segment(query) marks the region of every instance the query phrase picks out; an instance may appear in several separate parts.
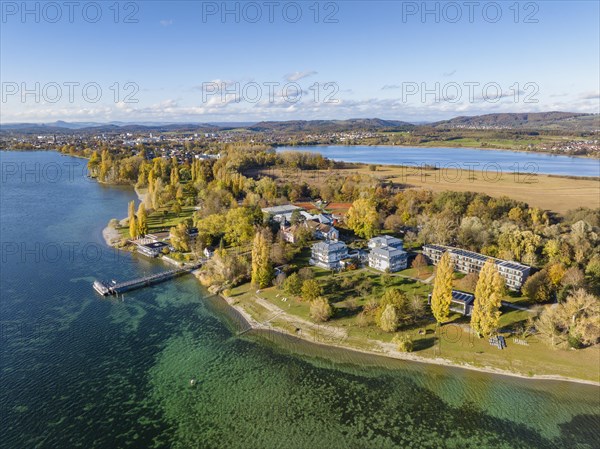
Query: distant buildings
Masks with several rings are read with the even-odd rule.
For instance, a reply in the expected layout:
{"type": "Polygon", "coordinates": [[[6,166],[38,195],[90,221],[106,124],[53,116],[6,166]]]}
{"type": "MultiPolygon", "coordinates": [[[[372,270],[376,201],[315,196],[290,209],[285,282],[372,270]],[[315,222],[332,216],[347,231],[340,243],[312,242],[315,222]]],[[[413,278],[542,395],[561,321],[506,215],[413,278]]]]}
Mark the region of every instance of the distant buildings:
{"type": "Polygon", "coordinates": [[[487,259],[492,259],[495,263],[499,273],[505,280],[507,287],[512,290],[519,290],[526,280],[529,275],[531,267],[515,262],[498,259],[470,251],[452,247],[439,245],[423,245],[423,254],[433,265],[437,264],[444,252],[448,251],[455,266],[455,270],[465,273],[479,273],[487,259]]]}
{"type": "Polygon", "coordinates": [[[311,252],[311,258],[308,262],[312,265],[327,269],[339,269],[342,265],[341,261],[348,257],[348,249],[345,243],[338,241],[323,241],[312,245],[311,252]]]}
{"type": "MultiPolygon", "coordinates": [[[[474,302],[474,295],[464,292],[456,290],[452,290],[452,297],[451,301],[450,310],[463,315],[464,316],[471,316],[474,302]]],[[[428,296],[428,304],[431,304],[431,299],[432,295],[431,292],[428,296]]]]}
{"type": "Polygon", "coordinates": [[[389,236],[379,236],[369,240],[368,245],[370,249],[368,257],[368,265],[371,267],[380,271],[395,272],[406,269],[408,264],[408,256],[407,252],[403,250],[403,243],[401,239],[389,236]]]}

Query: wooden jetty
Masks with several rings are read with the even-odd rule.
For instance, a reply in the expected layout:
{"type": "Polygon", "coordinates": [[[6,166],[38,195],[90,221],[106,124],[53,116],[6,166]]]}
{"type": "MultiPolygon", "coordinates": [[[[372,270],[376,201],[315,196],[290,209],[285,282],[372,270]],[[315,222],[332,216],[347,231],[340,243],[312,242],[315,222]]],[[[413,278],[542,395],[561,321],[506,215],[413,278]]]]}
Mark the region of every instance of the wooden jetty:
{"type": "Polygon", "coordinates": [[[159,283],[182,275],[187,274],[200,267],[201,263],[188,266],[177,269],[150,275],[144,277],[122,282],[105,282],[96,280],[93,284],[93,287],[96,292],[104,296],[117,295],[132,290],[159,283]]]}

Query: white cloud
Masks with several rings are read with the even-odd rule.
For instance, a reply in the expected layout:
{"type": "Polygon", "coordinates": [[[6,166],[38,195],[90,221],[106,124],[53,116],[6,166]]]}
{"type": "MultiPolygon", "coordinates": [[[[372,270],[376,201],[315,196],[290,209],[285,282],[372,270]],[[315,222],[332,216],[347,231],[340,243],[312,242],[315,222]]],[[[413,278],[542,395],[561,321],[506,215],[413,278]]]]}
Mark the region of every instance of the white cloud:
{"type": "Polygon", "coordinates": [[[286,81],[291,82],[295,82],[300,80],[317,74],[319,72],[313,71],[298,71],[285,75],[285,77],[286,81]]]}

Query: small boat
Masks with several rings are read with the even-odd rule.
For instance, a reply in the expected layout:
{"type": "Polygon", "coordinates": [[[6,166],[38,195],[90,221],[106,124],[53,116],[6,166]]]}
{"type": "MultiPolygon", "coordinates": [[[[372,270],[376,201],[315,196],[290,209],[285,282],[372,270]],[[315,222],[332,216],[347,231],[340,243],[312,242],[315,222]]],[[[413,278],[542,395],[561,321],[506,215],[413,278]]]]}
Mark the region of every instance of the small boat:
{"type": "Polygon", "coordinates": [[[190,382],[190,386],[192,386],[192,387],[196,385],[197,382],[196,379],[191,379],[190,382]]]}

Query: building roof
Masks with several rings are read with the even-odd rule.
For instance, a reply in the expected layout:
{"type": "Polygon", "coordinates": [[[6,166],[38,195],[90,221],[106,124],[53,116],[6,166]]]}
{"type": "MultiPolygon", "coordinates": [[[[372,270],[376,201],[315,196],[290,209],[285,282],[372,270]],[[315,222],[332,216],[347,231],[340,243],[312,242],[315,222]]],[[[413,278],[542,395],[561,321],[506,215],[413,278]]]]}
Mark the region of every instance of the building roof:
{"type": "Polygon", "coordinates": [[[316,250],[329,251],[333,251],[342,250],[347,248],[345,243],[340,241],[323,241],[314,244],[312,248],[316,250]]]}
{"type": "Polygon", "coordinates": [[[303,208],[289,204],[287,205],[283,205],[264,208],[262,208],[262,212],[265,213],[275,215],[285,214],[293,212],[295,210],[300,210],[303,208]]]}
{"type": "Polygon", "coordinates": [[[169,245],[168,244],[164,242],[159,241],[155,242],[152,242],[140,245],[149,249],[160,249],[165,247],[169,245]]]}
{"type": "Polygon", "coordinates": [[[453,247],[440,245],[429,244],[422,247],[425,248],[430,248],[436,251],[440,251],[442,252],[449,251],[453,254],[485,262],[488,258],[494,260],[497,265],[518,271],[523,272],[530,270],[529,266],[513,261],[508,261],[480,254],[475,252],[453,247]]]}
{"type": "Polygon", "coordinates": [[[369,240],[369,245],[372,246],[399,246],[403,245],[403,241],[401,239],[387,235],[382,236],[378,236],[373,238],[369,240]]]}

